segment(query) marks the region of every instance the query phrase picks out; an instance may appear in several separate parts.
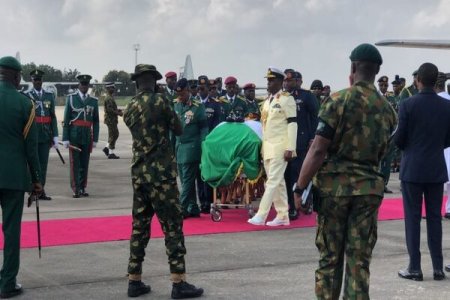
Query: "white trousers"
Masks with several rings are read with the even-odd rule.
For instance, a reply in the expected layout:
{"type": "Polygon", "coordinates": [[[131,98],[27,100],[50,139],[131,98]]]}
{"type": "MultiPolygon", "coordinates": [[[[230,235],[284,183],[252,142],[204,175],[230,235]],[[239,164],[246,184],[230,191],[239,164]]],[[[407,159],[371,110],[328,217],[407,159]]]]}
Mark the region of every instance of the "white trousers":
{"type": "Polygon", "coordinates": [[[287,166],[287,162],[282,158],[274,158],[270,159],[264,160],[264,167],[267,175],[267,179],[265,187],[265,191],[260,203],[258,211],[256,215],[260,217],[265,221],[269,213],[271,207],[273,203],[278,215],[275,217],[282,220],[288,220],[288,207],[287,194],[284,176],[285,170],[287,166]]]}

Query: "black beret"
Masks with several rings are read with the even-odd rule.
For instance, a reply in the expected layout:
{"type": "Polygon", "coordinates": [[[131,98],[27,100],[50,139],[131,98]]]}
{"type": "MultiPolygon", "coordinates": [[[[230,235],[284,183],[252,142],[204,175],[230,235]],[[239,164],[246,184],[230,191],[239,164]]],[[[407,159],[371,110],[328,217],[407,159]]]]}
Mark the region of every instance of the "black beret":
{"type": "Polygon", "coordinates": [[[310,89],[313,89],[319,87],[317,88],[323,89],[323,84],[321,80],[314,80],[311,85],[310,89]]]}
{"type": "Polygon", "coordinates": [[[178,93],[179,92],[187,88],[188,86],[188,80],[186,78],[182,78],[180,79],[176,82],[175,89],[178,93]]]}

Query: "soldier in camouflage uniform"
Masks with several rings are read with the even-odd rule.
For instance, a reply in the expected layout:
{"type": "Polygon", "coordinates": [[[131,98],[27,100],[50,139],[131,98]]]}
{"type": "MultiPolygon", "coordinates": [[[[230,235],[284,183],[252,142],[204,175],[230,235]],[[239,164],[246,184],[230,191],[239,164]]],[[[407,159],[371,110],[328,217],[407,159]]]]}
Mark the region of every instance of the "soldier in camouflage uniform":
{"type": "Polygon", "coordinates": [[[102,150],[109,159],[119,159],[120,157],[115,155],[114,151],[116,142],[118,138],[119,134],[118,127],[118,116],[123,116],[122,110],[118,109],[114,97],[115,87],[115,83],[109,83],[105,85],[107,93],[104,103],[104,122],[108,128],[108,145],[102,150]]]}
{"type": "Polygon", "coordinates": [[[178,99],[174,108],[181,121],[183,128],[183,135],[177,136],[176,147],[176,158],[178,166],[178,170],[182,187],[181,192],[180,201],[183,211],[184,217],[200,217],[200,211],[197,202],[197,198],[195,186],[195,182],[199,170],[199,166],[201,158],[201,144],[208,133],[208,125],[206,117],[204,105],[191,97],[188,88],[188,83],[186,79],[182,78],[177,83],[176,88],[178,99]]]}
{"type": "Polygon", "coordinates": [[[50,149],[52,147],[58,150],[58,134],[57,119],[55,113],[55,98],[54,94],[46,91],[42,88],[42,78],[45,73],[40,70],[34,70],[29,73],[32,79],[33,87],[27,94],[34,101],[36,110],[35,119],[38,131],[38,151],[41,173],[41,182],[44,188],[43,192],[39,197],[40,200],[51,200],[52,198],[45,194],[45,189],[47,168],[50,149]]]}
{"type": "Polygon", "coordinates": [[[73,193],[73,198],[88,197],[89,195],[85,190],[87,185],[88,177],[88,170],[91,150],[95,148],[98,141],[99,131],[99,122],[98,99],[90,96],[88,93],[89,87],[89,83],[92,77],[89,75],[80,75],[76,77],[79,80],[78,91],[67,96],[64,114],[63,133],[63,143],[66,148],[69,148],[69,144],[80,148],[81,152],[76,151],[72,148],[69,149],[70,159],[70,182],[73,193]]]}
{"type": "Polygon", "coordinates": [[[390,137],[397,123],[397,116],[391,105],[378,93],[374,84],[375,76],[379,71],[382,60],[380,53],[372,44],[362,44],[355,48],[350,55],[351,63],[350,87],[333,94],[326,100],[319,113],[319,123],[314,141],[305,159],[295,190],[297,204],[301,199],[301,194],[317,171],[314,183],[319,190],[320,197],[316,204],[318,228],[316,238],[316,245],[320,253],[319,267],[316,271],[315,278],[316,285],[315,290],[318,299],[339,299],[344,269],[344,256],[346,260],[343,299],[369,299],[369,284],[371,255],[377,239],[377,213],[383,197],[384,184],[382,175],[379,171],[380,158],[385,154],[390,137]]]}
{"type": "Polygon", "coordinates": [[[136,81],[138,93],[127,106],[123,118],[125,123],[130,130],[133,140],[133,157],[131,171],[133,190],[133,205],[132,214],[133,218],[128,269],[129,278],[128,297],[136,297],[150,292],[152,288],[141,281],[142,265],[145,254],[145,250],[150,238],[150,228],[152,217],[156,214],[165,235],[166,251],[169,261],[171,276],[173,283],[172,298],[177,299],[201,296],[203,290],[187,283],[185,276],[185,263],[184,256],[186,252],[182,230],[183,222],[182,212],[178,200],[178,192],[176,180],[176,164],[169,138],[170,130],[176,135],[182,134],[182,127],[168,99],[162,94],[155,93],[156,81],[162,77],[153,65],[140,64],[135,67],[135,73],[131,75],[131,79],[136,81]]]}

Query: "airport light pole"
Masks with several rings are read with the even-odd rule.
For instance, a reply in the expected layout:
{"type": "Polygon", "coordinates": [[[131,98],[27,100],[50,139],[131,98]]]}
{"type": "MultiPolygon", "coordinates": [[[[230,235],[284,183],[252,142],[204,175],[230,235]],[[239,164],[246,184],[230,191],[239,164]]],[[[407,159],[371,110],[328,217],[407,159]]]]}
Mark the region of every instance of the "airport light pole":
{"type": "Polygon", "coordinates": [[[138,52],[140,49],[140,44],[138,43],[133,45],[133,49],[135,52],[135,65],[137,65],[138,57],[138,52]]]}

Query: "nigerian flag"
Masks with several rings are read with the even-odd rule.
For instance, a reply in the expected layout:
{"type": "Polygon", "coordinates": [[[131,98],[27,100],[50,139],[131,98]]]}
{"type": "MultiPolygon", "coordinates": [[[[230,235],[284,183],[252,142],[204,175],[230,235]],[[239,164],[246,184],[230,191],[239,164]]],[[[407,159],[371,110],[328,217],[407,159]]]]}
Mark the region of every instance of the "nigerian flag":
{"type": "Polygon", "coordinates": [[[249,180],[253,180],[257,179],[260,172],[260,158],[261,140],[255,132],[250,127],[243,123],[231,123],[223,123],[216,127],[206,138],[202,144],[201,171],[202,179],[214,188],[231,184],[240,172],[244,173],[249,180]]]}

